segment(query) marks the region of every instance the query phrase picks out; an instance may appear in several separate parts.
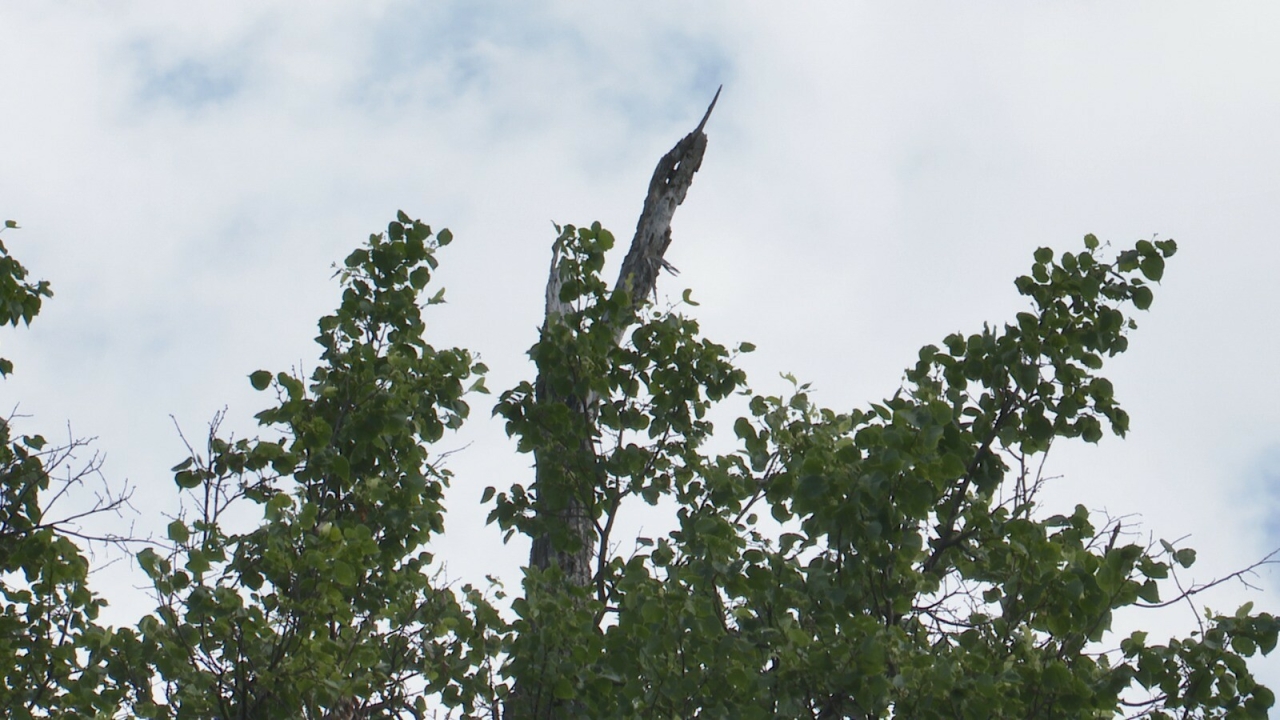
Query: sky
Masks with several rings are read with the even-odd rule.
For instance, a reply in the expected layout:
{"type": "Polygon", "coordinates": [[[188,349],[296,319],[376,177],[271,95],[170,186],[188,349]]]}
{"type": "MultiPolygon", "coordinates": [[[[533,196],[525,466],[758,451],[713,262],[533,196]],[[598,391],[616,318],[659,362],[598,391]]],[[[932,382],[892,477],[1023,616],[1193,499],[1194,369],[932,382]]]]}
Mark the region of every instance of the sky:
{"type": "MultiPolygon", "coordinates": [[[[250,437],[271,397],[250,389],[249,372],[314,367],[316,320],[339,300],[332,265],[402,210],[457,238],[439,254],[447,304],[428,311],[429,341],[472,348],[492,370],[487,385],[497,391],[531,376],[525,352],[537,335],[554,223],[602,223],[627,243],[656,160],[695,125],[721,83],[703,166],[675,220],[668,259],[682,274],[661,278],[658,292],[673,299],[691,287],[704,333],[725,345],[749,340],[760,348],[742,360],[758,392],[785,393],[784,371],[813,384],[817,402],[844,410],[892,395],[920,346],[1009,319],[1027,306],[1012,287],[1039,246],[1076,250],[1089,232],[1120,250],[1139,239],[1174,238],[1179,246],[1127,352],[1104,369],[1133,420],[1129,438],[1055,446],[1044,506],[1068,512],[1077,503],[1124,520],[1132,541],[1183,538],[1200,553],[1191,578],[1204,582],[1250,564],[1280,546],[1280,354],[1277,232],[1280,210],[1280,6],[1268,3],[899,3],[625,2],[231,2],[204,4],[80,1],[0,4],[0,215],[23,226],[1,236],[8,249],[56,292],[30,329],[0,332],[0,351],[17,369],[0,387],[0,409],[20,414],[19,431],[92,438],[107,481],[136,488],[125,522],[157,535],[181,505],[169,469],[187,456],[180,433],[198,443],[214,414],[226,409],[223,430],[250,437]]],[[[529,466],[488,413],[494,398],[475,397],[473,423],[444,442],[455,478],[445,536],[436,549],[453,576],[474,581],[493,573],[514,588],[528,549],[484,525],[483,488],[530,480],[529,466]]],[[[94,575],[115,622],[132,622],[147,606],[142,575],[125,560],[94,575]]],[[[1231,582],[1196,603],[1229,612],[1244,601],[1280,613],[1280,574],[1262,570],[1250,589],[1231,582]]],[[[1136,622],[1185,634],[1195,622],[1185,606],[1136,622]]],[[[1272,687],[1280,686],[1280,661],[1257,665],[1272,687]]]]}

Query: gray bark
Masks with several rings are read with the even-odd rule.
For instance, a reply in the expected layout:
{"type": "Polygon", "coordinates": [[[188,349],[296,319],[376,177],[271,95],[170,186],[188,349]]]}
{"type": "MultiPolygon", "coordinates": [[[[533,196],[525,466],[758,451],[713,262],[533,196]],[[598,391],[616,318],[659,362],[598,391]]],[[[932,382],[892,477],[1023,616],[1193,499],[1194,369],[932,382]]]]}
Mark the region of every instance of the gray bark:
{"type": "MultiPolygon", "coordinates": [[[[707,144],[704,128],[720,94],[719,88],[700,123],[660,159],[653,174],[631,246],[622,264],[613,292],[629,292],[631,313],[637,310],[655,291],[659,270],[664,268],[674,273],[674,269],[663,257],[671,242],[671,223],[676,209],[683,201],[702,160],[707,144]]],[[[556,562],[570,584],[581,587],[589,586],[593,575],[591,566],[596,542],[592,521],[581,502],[575,502],[558,513],[558,518],[577,541],[573,551],[556,551],[546,534],[533,540],[529,565],[543,570],[556,562]]],[[[563,281],[560,264],[561,248],[555,245],[546,293],[546,309],[544,331],[569,310],[560,299],[560,288],[563,281]]],[[[575,399],[554,397],[540,377],[536,385],[539,402],[567,402],[572,410],[594,422],[596,398],[575,399]]],[[[541,485],[551,470],[546,464],[556,460],[535,454],[535,485],[541,485]]],[[[627,328],[624,324],[619,324],[616,340],[620,342],[627,328]]],[[[557,477],[565,476],[561,468],[555,468],[557,477]]]]}
{"type": "MultiPolygon", "coordinates": [[[[616,330],[615,341],[620,343],[638,310],[655,291],[660,269],[676,272],[663,257],[671,242],[671,223],[675,210],[683,201],[705,153],[707,138],[703,130],[719,96],[719,89],[698,126],[661,158],[652,177],[632,243],[612,292],[628,292],[629,302],[616,330]]],[[[558,550],[546,533],[532,541],[529,566],[540,569],[558,565],[567,584],[585,588],[593,582],[593,561],[598,540],[595,525],[586,505],[579,495],[555,511],[555,523],[566,530],[574,540],[570,549],[558,550]]],[[[537,688],[535,683],[518,682],[504,708],[505,719],[579,717],[581,708],[554,702],[545,688],[537,688]]],[[[574,478],[584,467],[566,467],[566,458],[556,453],[535,452],[535,488],[540,499],[548,482],[599,482],[602,478],[574,478]]],[[[546,296],[545,332],[570,310],[560,299],[562,250],[558,243],[554,246],[546,296]]],[[[596,419],[598,398],[591,396],[585,398],[559,397],[540,376],[535,386],[538,403],[564,402],[591,427],[596,419]]],[[[589,437],[583,438],[580,458],[594,458],[594,441],[589,437]]]]}
{"type": "Polygon", "coordinates": [[[660,160],[653,174],[631,247],[621,267],[614,291],[625,290],[631,292],[632,308],[637,308],[654,292],[659,269],[664,268],[674,273],[674,268],[664,260],[664,255],[671,242],[671,224],[676,208],[683,202],[694,175],[700,167],[708,138],[703,131],[720,93],[719,88],[699,125],[660,160]]]}

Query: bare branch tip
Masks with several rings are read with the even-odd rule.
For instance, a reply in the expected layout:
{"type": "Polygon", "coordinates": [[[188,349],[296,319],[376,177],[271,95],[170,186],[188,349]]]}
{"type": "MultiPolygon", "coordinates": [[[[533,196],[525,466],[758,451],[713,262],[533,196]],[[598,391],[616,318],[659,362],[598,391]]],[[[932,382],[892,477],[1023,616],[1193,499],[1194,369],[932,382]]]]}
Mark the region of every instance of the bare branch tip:
{"type": "Polygon", "coordinates": [[[703,131],[704,127],[712,112],[715,106],[724,85],[720,85],[704,115],[704,116],[694,132],[695,135],[703,131]]]}

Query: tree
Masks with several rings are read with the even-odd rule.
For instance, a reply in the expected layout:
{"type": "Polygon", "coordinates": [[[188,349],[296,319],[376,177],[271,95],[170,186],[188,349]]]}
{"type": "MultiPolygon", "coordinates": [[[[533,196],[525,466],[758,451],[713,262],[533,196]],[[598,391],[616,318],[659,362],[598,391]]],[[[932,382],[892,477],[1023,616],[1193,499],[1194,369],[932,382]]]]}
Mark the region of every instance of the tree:
{"type": "Polygon", "coordinates": [[[1110,630],[1114,611],[1192,599],[1208,585],[1178,589],[1176,573],[1196,560],[1191,548],[1123,542],[1118,522],[1097,524],[1085,508],[1051,515],[1036,504],[1044,458],[1054,442],[1125,434],[1129,421],[1100,368],[1124,349],[1176,244],[1144,241],[1114,254],[1091,234],[1075,253],[1036,249],[1031,272],[1014,283],[1031,305],[1007,324],[924,347],[893,398],[844,413],[820,407],[799,381],[787,397],[752,393],[734,358],[753,346],[712,343],[681,308],[659,308],[649,301],[670,235],[670,221],[706,149],[705,120],[660,162],[629,258],[613,288],[599,277],[615,238],[601,226],[558,228],[548,289],[548,318],[531,350],[538,376],[501,394],[494,410],[537,469],[530,481],[484,492],[491,519],[508,539],[519,533],[534,546],[521,591],[504,613],[501,589],[454,588],[434,569],[429,540],[442,529],[444,491],[451,477],[432,445],[469,418],[468,394],[485,393],[484,368],[467,350],[430,345],[421,310],[444,300],[428,290],[440,251],[453,237],[403,213],[342,263],[342,304],[319,322],[320,365],[309,375],[255,371],[248,380],[277,401],[258,415],[270,438],[224,438],[216,418],[203,445],[173,469],[190,511],[169,524],[167,546],[136,555],[155,586],[159,606],[133,629],[105,630],[73,642],[72,669],[108,691],[96,711],[151,718],[424,717],[438,710],[479,717],[1099,718],[1113,716],[1263,718],[1275,697],[1251,675],[1246,659],[1275,648],[1280,622],[1248,605],[1229,615],[1207,613],[1190,636],[1160,644],[1140,632],[1118,639],[1110,630]],[[635,502],[674,505],[673,530],[620,554],[613,528],[635,502]],[[713,454],[710,408],[738,396],[747,408],[732,428],[739,450],[713,454]],[[227,529],[226,510],[235,505],[259,507],[262,521],[246,532],[227,529]]]}
{"type": "MultiPolygon", "coordinates": [[[[1145,632],[1120,640],[1120,651],[1103,652],[1114,610],[1126,606],[1161,606],[1161,581],[1195,561],[1192,549],[1119,543],[1119,524],[1095,529],[1087,509],[1042,518],[1036,511],[1040,461],[1056,438],[1101,439],[1104,423],[1121,436],[1129,424],[1107,380],[1095,374],[1105,358],[1125,351],[1134,322],[1123,307],[1148,308],[1174,242],[1143,242],[1106,262],[1092,234],[1078,254],[1036,250],[1033,271],[1015,284],[1035,305],[1010,324],[923,348],[900,393],[864,410],[841,413],[814,406],[803,384],[789,397],[752,396],[749,415],[733,425],[743,450],[724,456],[700,452],[713,429],[705,418],[710,405],[746,387],[726,348],[698,337],[696,322],[672,312],[649,312],[623,347],[612,343],[618,301],[596,274],[613,237],[595,225],[590,230],[567,228],[559,238],[575,280],[560,296],[576,308],[531,351],[546,382],[563,386],[562,398],[600,397],[594,416],[547,403],[527,384],[504,394],[498,409],[524,450],[562,458],[565,482],[550,490],[569,493],[586,509],[604,549],[623,499],[675,497],[679,528],[663,538],[639,540],[651,549],[625,558],[601,551],[590,586],[578,587],[556,568],[530,568],[510,647],[509,672],[516,682],[535,684],[515,713],[554,718],[568,703],[586,717],[1108,717],[1125,710],[1154,717],[1265,717],[1274,695],[1254,681],[1243,658],[1275,648],[1278,623],[1270,614],[1210,615],[1193,636],[1164,645],[1148,644],[1145,632]],[[759,516],[765,510],[784,530],[773,535],[759,516]]],[[[501,526],[535,536],[555,517],[538,511],[538,498],[518,484],[498,497],[493,516],[501,526]]],[[[560,539],[572,551],[576,538],[565,532],[560,539]]],[[[1205,588],[1175,593],[1182,600],[1205,588]]]]}
{"type": "MultiPolygon", "coordinates": [[[[98,457],[77,465],[77,452],[88,443],[71,439],[64,445],[52,445],[40,434],[13,436],[14,417],[0,418],[0,594],[5,599],[0,611],[0,704],[13,719],[49,715],[85,716],[117,708],[122,694],[110,677],[120,669],[112,654],[113,633],[95,623],[99,610],[105,603],[88,589],[89,563],[76,541],[119,542],[121,537],[89,535],[81,530],[79,522],[93,515],[118,512],[128,502],[128,487],[117,491],[103,481],[94,504],[87,508],[60,512],[71,491],[101,477],[98,457]]],[[[52,292],[47,281],[29,282],[27,269],[0,242],[0,325],[29,325],[52,292]]],[[[0,376],[8,376],[15,369],[11,360],[0,358],[0,376]]],[[[4,230],[18,228],[16,222],[6,220],[4,230]]]]}
{"type": "MultiPolygon", "coordinates": [[[[174,468],[176,484],[194,495],[194,515],[176,519],[167,527],[172,546],[167,555],[145,549],[137,558],[155,585],[161,607],[139,624],[139,635],[159,693],[138,698],[132,710],[140,717],[223,718],[423,716],[428,694],[471,714],[494,698],[487,671],[499,651],[501,619],[479,591],[464,587],[460,598],[433,575],[427,541],[443,527],[442,495],[451,473],[432,464],[425,448],[467,418],[466,381],[486,370],[462,349],[437,350],[426,342],[417,299],[436,265],[434,251],[452,239],[447,229],[437,234],[402,213],[385,234],[371,236],[368,246],[349,255],[340,274],[345,289],[337,312],[320,320],[321,366],[311,375],[311,384],[285,373],[254,372],[249,379],[258,390],[275,386],[280,404],[257,415],[263,425],[280,427],[284,436],[276,440],[222,439],[215,421],[205,448],[174,468]],[[263,524],[249,533],[229,533],[221,522],[226,509],[243,501],[262,507],[263,524]]],[[[485,389],[478,379],[469,390],[485,389]]]]}

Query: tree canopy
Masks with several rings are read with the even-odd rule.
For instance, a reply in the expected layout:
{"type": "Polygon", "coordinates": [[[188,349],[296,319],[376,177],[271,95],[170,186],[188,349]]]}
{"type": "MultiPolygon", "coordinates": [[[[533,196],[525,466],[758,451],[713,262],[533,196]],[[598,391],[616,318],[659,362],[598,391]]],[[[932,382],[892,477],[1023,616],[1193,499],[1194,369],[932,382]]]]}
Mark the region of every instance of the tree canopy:
{"type": "MultiPolygon", "coordinates": [[[[188,511],[135,556],[155,588],[156,607],[133,628],[101,627],[87,580],[89,563],[66,523],[49,520],[51,467],[60,455],[39,436],[14,436],[11,420],[0,424],[0,581],[6,604],[0,611],[0,703],[15,717],[269,718],[547,717],[640,718],[1184,718],[1266,718],[1275,696],[1255,680],[1246,659],[1275,648],[1280,623],[1246,605],[1232,614],[1207,613],[1185,638],[1112,633],[1113,613],[1185,600],[1203,589],[1174,582],[1197,559],[1191,547],[1128,542],[1117,521],[1100,522],[1084,507],[1052,515],[1038,504],[1044,456],[1056,442],[1125,434],[1130,422],[1101,368],[1125,349],[1177,244],[1145,241],[1118,251],[1089,234],[1074,252],[1035,249],[1031,271],[1013,282],[1029,307],[1004,324],[951,335],[921,349],[893,397],[850,410],[825,409],[798,380],[788,395],[754,394],[736,360],[752,344],[723,345],[703,337],[689,306],[660,307],[600,277],[615,237],[599,225],[559,227],[547,306],[558,308],[529,351],[538,375],[499,394],[494,408],[519,451],[538,458],[538,476],[484,492],[490,520],[503,535],[544,542],[556,552],[527,566],[520,591],[452,585],[440,572],[430,544],[442,531],[450,480],[435,444],[468,420],[488,369],[467,349],[434,347],[422,312],[444,297],[432,285],[439,253],[454,237],[402,212],[341,263],[341,303],[319,321],[320,364],[308,375],[259,370],[247,380],[275,399],[257,417],[270,438],[226,438],[218,421],[172,472],[188,511]],[[636,501],[675,508],[669,533],[634,539],[639,550],[623,553],[614,528],[636,501]],[[229,530],[223,519],[231,507],[256,506],[261,521],[249,531],[229,530]],[[728,429],[713,426],[710,409],[735,397],[748,409],[728,429]],[[728,430],[737,449],[713,453],[711,439],[728,430]],[[556,558],[582,556],[590,560],[571,577],[556,558]]],[[[7,323],[30,322],[50,292],[0,247],[0,289],[7,323]]]]}

